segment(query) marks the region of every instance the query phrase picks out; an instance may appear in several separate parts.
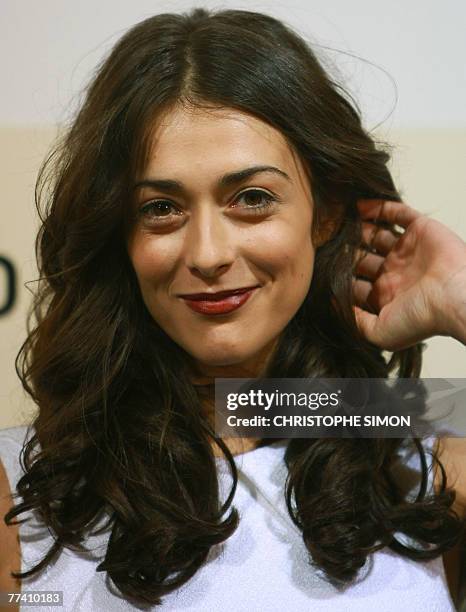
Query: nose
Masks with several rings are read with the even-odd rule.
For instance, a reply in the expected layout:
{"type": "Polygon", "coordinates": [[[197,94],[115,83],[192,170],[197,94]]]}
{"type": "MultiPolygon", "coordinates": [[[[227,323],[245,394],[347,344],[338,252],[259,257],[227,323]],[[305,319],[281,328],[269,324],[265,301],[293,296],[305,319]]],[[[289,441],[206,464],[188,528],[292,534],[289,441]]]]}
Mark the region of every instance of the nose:
{"type": "Polygon", "coordinates": [[[234,242],[233,229],[228,227],[228,221],[222,218],[221,212],[216,205],[207,204],[195,210],[188,221],[185,239],[185,261],[190,270],[195,274],[207,277],[214,277],[228,270],[234,260],[234,242]]]}

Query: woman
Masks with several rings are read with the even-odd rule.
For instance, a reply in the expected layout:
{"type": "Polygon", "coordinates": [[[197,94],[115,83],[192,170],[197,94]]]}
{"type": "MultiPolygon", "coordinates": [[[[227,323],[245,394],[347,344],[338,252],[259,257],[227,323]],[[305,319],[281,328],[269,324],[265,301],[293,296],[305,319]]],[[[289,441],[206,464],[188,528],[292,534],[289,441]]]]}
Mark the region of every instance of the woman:
{"type": "MultiPolygon", "coordinates": [[[[392,608],[394,597],[403,598],[396,609],[453,609],[439,556],[458,546],[465,528],[447,478],[438,470],[433,492],[427,454],[419,440],[420,487],[404,478],[414,446],[401,440],[295,439],[262,447],[252,439],[239,444],[216,437],[211,421],[214,377],[386,377],[393,371],[404,378],[420,375],[422,340],[434,334],[452,335],[465,343],[466,248],[462,240],[440,224],[402,204],[387,168],[388,157],[362,128],[358,114],[300,38],[274,18],[253,12],[195,10],[188,15],[160,14],[135,26],[118,42],[91,83],[79,114],[40,172],[37,195],[46,201],[37,246],[41,283],[34,306],[37,323],[19,353],[18,368],[23,384],[40,408],[25,453],[26,473],[15,487],[24,500],[6,515],[7,522],[29,509],[37,512],[54,535],[35,557],[36,568],[25,567],[22,589],[40,589],[46,567],[47,588],[65,590],[65,609],[126,609],[148,602],[170,609],[296,610],[392,608]],[[195,294],[247,289],[247,299],[230,296],[219,304],[195,294]],[[82,551],[82,544],[98,551],[95,558],[82,551]],[[289,512],[282,507],[285,486],[289,512]],[[382,349],[394,351],[387,362],[382,349]],[[102,572],[112,579],[104,586],[102,572]]],[[[32,559],[36,544],[22,538],[23,561],[32,559]]],[[[443,451],[451,472],[459,454],[450,448],[443,451]]]]}

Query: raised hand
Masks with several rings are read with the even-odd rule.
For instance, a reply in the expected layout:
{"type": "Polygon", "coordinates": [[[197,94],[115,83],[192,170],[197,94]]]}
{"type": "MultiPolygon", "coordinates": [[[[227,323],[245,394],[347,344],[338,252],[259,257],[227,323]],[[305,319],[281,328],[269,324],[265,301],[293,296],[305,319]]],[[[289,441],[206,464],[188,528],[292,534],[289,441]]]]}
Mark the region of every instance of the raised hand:
{"type": "Polygon", "coordinates": [[[362,219],[363,242],[355,266],[353,284],[354,309],[358,328],[369,341],[387,350],[401,350],[434,335],[451,335],[463,341],[462,325],[466,322],[466,244],[457,234],[441,223],[400,202],[376,200],[360,200],[357,205],[362,219]],[[404,231],[392,231],[374,224],[375,219],[386,221],[400,226],[404,231]]]}

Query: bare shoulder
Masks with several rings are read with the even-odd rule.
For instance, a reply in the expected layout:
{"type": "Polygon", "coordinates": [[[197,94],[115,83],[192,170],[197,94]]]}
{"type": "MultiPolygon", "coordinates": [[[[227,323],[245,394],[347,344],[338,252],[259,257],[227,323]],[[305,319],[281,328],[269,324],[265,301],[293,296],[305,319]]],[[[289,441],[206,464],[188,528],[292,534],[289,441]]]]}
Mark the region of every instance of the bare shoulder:
{"type": "MultiPolygon", "coordinates": [[[[21,556],[19,536],[19,527],[16,525],[7,526],[4,520],[5,515],[13,505],[14,501],[11,495],[11,490],[6,471],[0,459],[0,548],[2,551],[0,558],[0,591],[9,592],[16,592],[20,591],[20,581],[15,579],[10,575],[10,571],[20,571],[21,567],[21,556]]],[[[15,608],[8,608],[12,610],[15,608]]]]}

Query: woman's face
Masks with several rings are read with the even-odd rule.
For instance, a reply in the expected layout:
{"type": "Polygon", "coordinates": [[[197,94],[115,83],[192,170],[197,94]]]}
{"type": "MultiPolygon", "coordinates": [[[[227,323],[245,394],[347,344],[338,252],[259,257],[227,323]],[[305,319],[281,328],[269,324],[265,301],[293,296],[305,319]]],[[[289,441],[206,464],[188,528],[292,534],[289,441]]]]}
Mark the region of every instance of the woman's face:
{"type": "Polygon", "coordinates": [[[189,110],[179,107],[166,114],[157,124],[148,163],[134,190],[134,220],[127,243],[128,253],[136,274],[144,302],[153,318],[171,338],[191,355],[202,373],[219,376],[241,374],[259,375],[258,368],[270,355],[280,334],[298,310],[310,287],[314,261],[314,248],[310,238],[313,206],[309,182],[304,168],[279,131],[251,115],[231,109],[189,110]],[[223,302],[201,301],[190,302],[181,296],[253,287],[254,291],[223,302]]]}

